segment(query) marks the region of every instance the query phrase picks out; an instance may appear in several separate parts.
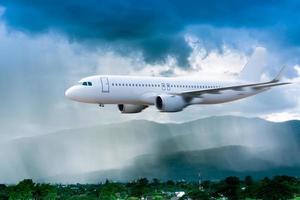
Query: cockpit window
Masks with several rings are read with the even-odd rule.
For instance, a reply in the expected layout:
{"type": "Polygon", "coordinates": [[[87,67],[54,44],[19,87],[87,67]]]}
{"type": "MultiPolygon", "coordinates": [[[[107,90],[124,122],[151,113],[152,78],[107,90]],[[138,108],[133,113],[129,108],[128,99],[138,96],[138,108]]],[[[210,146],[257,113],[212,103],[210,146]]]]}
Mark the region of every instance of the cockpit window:
{"type": "Polygon", "coordinates": [[[92,86],[92,82],[83,82],[82,85],[87,86],[92,86]]]}

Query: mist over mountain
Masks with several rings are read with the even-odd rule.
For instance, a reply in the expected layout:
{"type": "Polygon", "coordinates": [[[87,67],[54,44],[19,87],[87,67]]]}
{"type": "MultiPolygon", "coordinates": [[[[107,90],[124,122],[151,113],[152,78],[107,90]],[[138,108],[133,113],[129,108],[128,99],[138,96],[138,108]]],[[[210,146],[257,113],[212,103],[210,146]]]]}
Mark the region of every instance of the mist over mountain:
{"type": "Polygon", "coordinates": [[[103,182],[107,179],[117,181],[129,181],[138,178],[145,177],[149,179],[159,178],[165,181],[168,180],[179,180],[198,181],[200,178],[204,180],[219,180],[229,176],[238,176],[242,178],[249,175],[257,179],[263,178],[267,176],[281,175],[300,176],[300,168],[299,164],[293,165],[277,165],[271,161],[265,160],[253,152],[250,148],[242,146],[225,146],[203,150],[174,152],[174,153],[159,155],[150,154],[139,156],[133,159],[132,165],[121,169],[103,170],[80,174],[64,174],[52,177],[48,177],[39,181],[61,182],[63,180],[64,183],[96,183],[103,182]]]}
{"type": "Polygon", "coordinates": [[[251,119],[238,117],[224,116],[222,117],[212,117],[179,124],[168,123],[164,124],[140,120],[114,124],[102,125],[87,128],[66,130],[41,136],[19,139],[2,144],[0,148],[0,178],[1,182],[14,182],[26,178],[32,178],[39,181],[66,182],[98,182],[108,178],[118,180],[129,180],[142,177],[169,179],[197,179],[200,172],[205,179],[216,179],[230,175],[244,176],[250,174],[256,177],[278,174],[300,175],[300,121],[291,121],[280,123],[275,123],[255,118],[251,119]]]}

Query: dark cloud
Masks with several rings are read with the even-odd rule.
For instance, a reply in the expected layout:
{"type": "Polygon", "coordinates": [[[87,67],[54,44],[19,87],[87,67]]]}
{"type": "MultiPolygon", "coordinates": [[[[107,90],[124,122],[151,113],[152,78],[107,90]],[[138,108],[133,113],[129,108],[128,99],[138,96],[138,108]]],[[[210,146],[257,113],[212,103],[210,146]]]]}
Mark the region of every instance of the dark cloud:
{"type": "MultiPolygon", "coordinates": [[[[84,1],[78,0],[63,1],[55,0],[46,0],[42,1],[34,0],[4,0],[2,4],[6,7],[6,11],[3,17],[9,26],[33,34],[46,32],[50,30],[60,32],[67,35],[69,39],[81,42],[86,42],[97,45],[102,44],[101,48],[106,47],[112,47],[119,50],[124,53],[135,51],[141,51],[147,62],[155,62],[164,60],[168,54],[177,58],[179,65],[183,66],[187,66],[187,57],[191,50],[184,40],[184,30],[190,25],[210,25],[214,27],[224,27],[266,30],[270,32],[275,31],[276,39],[280,39],[282,43],[300,45],[300,40],[298,36],[300,32],[300,25],[299,21],[300,15],[298,11],[300,6],[299,1],[246,1],[234,0],[224,1],[212,0],[208,1],[194,0],[185,1],[177,0],[170,1],[166,0],[154,0],[150,1],[142,0],[132,0],[128,1],[116,0],[88,0],[84,1]]],[[[209,34],[207,40],[211,38],[209,34]]]]}

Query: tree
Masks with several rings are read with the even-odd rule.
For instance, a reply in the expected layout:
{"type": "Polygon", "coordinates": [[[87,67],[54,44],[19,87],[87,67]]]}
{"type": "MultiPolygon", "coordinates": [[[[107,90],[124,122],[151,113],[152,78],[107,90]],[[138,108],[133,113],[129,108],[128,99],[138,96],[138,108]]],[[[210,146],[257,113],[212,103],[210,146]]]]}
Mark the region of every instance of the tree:
{"type": "Polygon", "coordinates": [[[155,195],[155,197],[154,195],[152,199],[155,200],[164,200],[165,198],[164,197],[159,195],[155,195]]]}
{"type": "Polygon", "coordinates": [[[212,181],[206,180],[202,182],[201,185],[203,188],[203,189],[208,190],[210,188],[211,182],[212,181]]]}
{"type": "Polygon", "coordinates": [[[112,200],[116,199],[121,196],[125,196],[126,191],[125,187],[121,184],[117,183],[112,183],[108,181],[106,181],[106,183],[100,188],[99,199],[102,200],[112,200]]]}
{"type": "Polygon", "coordinates": [[[9,198],[9,194],[7,186],[4,184],[0,184],[0,199],[3,200],[7,200],[9,198]]]}
{"type": "Polygon", "coordinates": [[[131,196],[139,197],[143,197],[142,196],[147,194],[149,190],[148,186],[149,182],[148,179],[144,178],[137,180],[136,182],[132,184],[131,189],[131,196]]]}
{"type": "Polygon", "coordinates": [[[194,200],[209,200],[210,198],[207,192],[202,191],[198,190],[191,190],[193,191],[189,191],[187,195],[184,195],[194,200]]]}
{"type": "Polygon", "coordinates": [[[126,200],[139,200],[139,198],[135,197],[130,197],[126,200]]]}
{"type": "Polygon", "coordinates": [[[55,200],[57,196],[57,194],[56,187],[53,186],[49,184],[37,184],[34,189],[33,195],[34,199],[39,200],[47,199],[48,200],[55,200]]]}
{"type": "Polygon", "coordinates": [[[298,191],[293,187],[291,186],[289,182],[284,181],[281,179],[274,178],[273,180],[265,179],[263,180],[257,190],[257,198],[260,198],[264,200],[269,200],[286,199],[290,199],[294,198],[294,194],[298,191]]]}
{"type": "Polygon", "coordinates": [[[246,186],[251,186],[254,182],[251,176],[246,176],[244,181],[246,186]]]}
{"type": "Polygon", "coordinates": [[[15,186],[10,187],[9,190],[9,200],[25,200],[32,199],[33,197],[32,192],[33,194],[34,185],[33,181],[30,179],[26,179],[20,182],[15,186]]]}
{"type": "Polygon", "coordinates": [[[152,185],[156,187],[159,186],[160,182],[159,179],[155,178],[152,180],[152,185]]]}
{"type": "Polygon", "coordinates": [[[217,191],[218,194],[222,194],[223,195],[229,199],[232,200],[236,200],[240,199],[240,181],[238,177],[231,176],[233,177],[227,177],[224,181],[224,182],[219,183],[221,184],[218,190],[217,191]]]}
{"type": "Polygon", "coordinates": [[[174,181],[170,180],[169,180],[165,183],[169,186],[174,186],[175,185],[174,181]]]}

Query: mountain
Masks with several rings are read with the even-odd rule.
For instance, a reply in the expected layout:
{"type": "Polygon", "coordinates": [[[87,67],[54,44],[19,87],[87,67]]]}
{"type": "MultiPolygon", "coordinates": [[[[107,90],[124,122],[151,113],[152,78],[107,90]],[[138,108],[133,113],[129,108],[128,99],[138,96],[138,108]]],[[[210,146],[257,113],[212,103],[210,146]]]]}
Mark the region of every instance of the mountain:
{"type": "Polygon", "coordinates": [[[206,178],[217,178],[224,174],[245,174],[249,171],[262,176],[279,172],[293,173],[294,168],[298,168],[300,161],[299,155],[300,143],[300,121],[291,121],[280,123],[275,123],[256,118],[246,118],[226,116],[212,117],[184,123],[168,123],[164,124],[140,120],[111,124],[79,129],[71,129],[40,136],[15,140],[0,146],[0,180],[7,182],[15,182],[24,178],[32,178],[36,180],[44,180],[67,181],[73,179],[69,175],[78,176],[83,182],[92,182],[107,177],[126,180],[144,176],[163,178],[194,178],[200,168],[206,178]]]}
{"type": "Polygon", "coordinates": [[[255,178],[262,178],[266,176],[271,176],[283,174],[293,176],[300,176],[300,165],[289,166],[287,165],[277,165],[272,162],[268,161],[262,159],[249,148],[241,146],[224,146],[226,147],[213,148],[204,150],[192,151],[186,151],[160,155],[149,154],[136,157],[132,165],[122,169],[118,169],[98,171],[82,174],[65,174],[47,178],[48,181],[55,182],[59,182],[62,180],[67,183],[87,183],[95,183],[104,182],[106,179],[118,181],[126,181],[138,178],[145,177],[149,179],[157,178],[165,180],[186,180],[195,181],[199,180],[199,173],[202,179],[208,179],[212,180],[221,179],[230,176],[238,176],[242,178],[248,175],[250,175],[255,178]]]}

